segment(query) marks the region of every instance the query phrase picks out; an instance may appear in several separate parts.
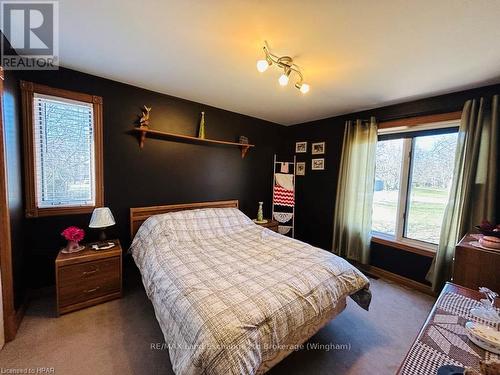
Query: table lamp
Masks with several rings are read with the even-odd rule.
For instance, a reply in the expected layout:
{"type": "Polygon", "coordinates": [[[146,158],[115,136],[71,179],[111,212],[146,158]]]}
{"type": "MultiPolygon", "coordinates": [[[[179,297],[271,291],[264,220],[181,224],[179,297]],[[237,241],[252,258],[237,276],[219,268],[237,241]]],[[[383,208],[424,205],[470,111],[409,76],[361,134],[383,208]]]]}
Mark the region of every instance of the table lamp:
{"type": "Polygon", "coordinates": [[[113,216],[110,209],[107,207],[100,207],[94,209],[89,225],[89,228],[99,228],[101,229],[99,237],[99,241],[106,241],[106,234],[104,228],[111,226],[116,224],[113,216]]]}

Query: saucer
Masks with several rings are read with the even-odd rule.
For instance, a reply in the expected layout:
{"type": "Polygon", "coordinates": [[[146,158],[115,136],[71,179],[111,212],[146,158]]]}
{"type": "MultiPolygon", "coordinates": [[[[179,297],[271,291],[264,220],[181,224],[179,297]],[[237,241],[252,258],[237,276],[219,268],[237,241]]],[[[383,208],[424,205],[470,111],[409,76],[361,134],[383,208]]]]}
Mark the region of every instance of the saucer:
{"type": "Polygon", "coordinates": [[[498,354],[500,354],[500,331],[496,330],[495,328],[474,322],[467,322],[465,326],[467,331],[467,335],[471,341],[480,347],[488,351],[498,354]]]}
{"type": "Polygon", "coordinates": [[[258,219],[253,219],[253,221],[257,224],[265,224],[269,222],[267,221],[269,220],[265,219],[261,221],[257,220],[258,219]]]}

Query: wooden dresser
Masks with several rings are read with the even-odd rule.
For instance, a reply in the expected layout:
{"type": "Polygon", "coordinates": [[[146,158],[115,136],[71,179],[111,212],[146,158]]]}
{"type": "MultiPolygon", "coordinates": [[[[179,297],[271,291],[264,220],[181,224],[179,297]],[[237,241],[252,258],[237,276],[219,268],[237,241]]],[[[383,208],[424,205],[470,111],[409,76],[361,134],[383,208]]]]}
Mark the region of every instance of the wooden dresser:
{"type": "Polygon", "coordinates": [[[464,286],[471,289],[476,290],[481,286],[487,287],[492,290],[500,294],[500,251],[487,250],[471,246],[470,242],[476,240],[471,236],[467,234],[459,243],[456,247],[453,266],[453,283],[464,286]]]}
{"type": "Polygon", "coordinates": [[[58,315],[98,304],[102,302],[121,297],[122,293],[122,249],[119,240],[111,240],[116,244],[112,249],[95,251],[91,249],[89,244],[85,249],[79,252],[70,254],[59,253],[55,261],[56,277],[57,309],[58,315]]]}

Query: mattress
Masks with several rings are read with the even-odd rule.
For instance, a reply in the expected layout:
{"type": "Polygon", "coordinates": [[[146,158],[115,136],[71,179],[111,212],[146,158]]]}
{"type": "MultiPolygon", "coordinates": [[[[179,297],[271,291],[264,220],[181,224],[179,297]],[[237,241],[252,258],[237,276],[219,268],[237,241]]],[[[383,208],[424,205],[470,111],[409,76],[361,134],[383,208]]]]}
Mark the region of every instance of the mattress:
{"type": "Polygon", "coordinates": [[[265,372],[270,366],[293,350],[343,308],[346,296],[355,295],[355,300],[366,309],[370,299],[368,278],[345,260],[331,253],[279,234],[257,225],[236,208],[212,208],[182,211],[152,216],[141,225],[129,249],[140,271],[146,292],[153,304],[156,316],[165,338],[174,372],[179,375],[210,374],[255,374],[265,372]]]}

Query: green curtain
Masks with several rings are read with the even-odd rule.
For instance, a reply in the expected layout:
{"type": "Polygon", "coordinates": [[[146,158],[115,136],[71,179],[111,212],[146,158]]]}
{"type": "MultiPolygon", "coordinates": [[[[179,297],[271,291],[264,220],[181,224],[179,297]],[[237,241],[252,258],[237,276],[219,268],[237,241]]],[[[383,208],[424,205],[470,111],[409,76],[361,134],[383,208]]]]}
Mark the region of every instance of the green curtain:
{"type": "Polygon", "coordinates": [[[333,252],[341,256],[368,265],[371,234],[373,192],[374,186],[376,149],[377,139],[377,126],[374,116],[369,122],[358,120],[354,123],[350,121],[346,121],[336,200],[333,234],[333,243],[332,248],[333,252]]]}
{"type": "Polygon", "coordinates": [[[490,103],[483,98],[466,101],[462,113],[458,136],[454,172],[449,198],[444,215],[438,248],[427,277],[432,284],[434,291],[438,292],[446,281],[450,279],[455,246],[463,236],[484,219],[495,223],[498,159],[499,109],[499,95],[494,95],[490,103]]]}

